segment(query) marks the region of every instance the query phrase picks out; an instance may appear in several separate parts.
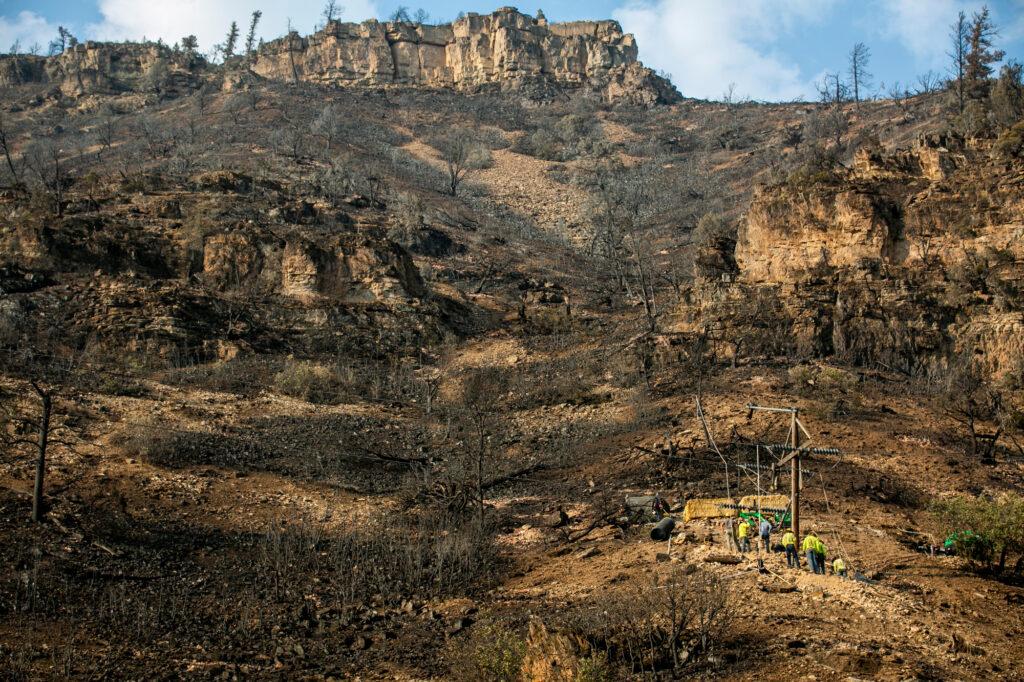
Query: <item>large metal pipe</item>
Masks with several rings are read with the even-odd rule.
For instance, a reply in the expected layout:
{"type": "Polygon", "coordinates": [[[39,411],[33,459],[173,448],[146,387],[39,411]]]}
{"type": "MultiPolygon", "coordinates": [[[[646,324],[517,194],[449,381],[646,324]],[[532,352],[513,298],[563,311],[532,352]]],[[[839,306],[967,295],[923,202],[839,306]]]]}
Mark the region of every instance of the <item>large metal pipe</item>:
{"type": "Polygon", "coordinates": [[[652,540],[661,541],[668,540],[676,522],[673,517],[664,517],[651,531],[650,536],[652,540]]]}

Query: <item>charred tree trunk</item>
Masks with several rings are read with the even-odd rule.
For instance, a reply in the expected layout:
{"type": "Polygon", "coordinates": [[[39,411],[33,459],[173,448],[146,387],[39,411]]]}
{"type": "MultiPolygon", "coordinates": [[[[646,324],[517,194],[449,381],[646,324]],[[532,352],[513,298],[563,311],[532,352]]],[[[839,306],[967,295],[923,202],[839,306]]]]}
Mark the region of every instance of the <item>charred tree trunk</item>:
{"type": "Polygon", "coordinates": [[[50,393],[33,384],[34,389],[41,400],[42,413],[40,418],[37,448],[37,457],[35,479],[33,493],[33,501],[32,518],[35,523],[41,521],[44,514],[44,508],[43,495],[46,465],[46,457],[49,438],[50,422],[52,407],[52,397],[50,393]]]}

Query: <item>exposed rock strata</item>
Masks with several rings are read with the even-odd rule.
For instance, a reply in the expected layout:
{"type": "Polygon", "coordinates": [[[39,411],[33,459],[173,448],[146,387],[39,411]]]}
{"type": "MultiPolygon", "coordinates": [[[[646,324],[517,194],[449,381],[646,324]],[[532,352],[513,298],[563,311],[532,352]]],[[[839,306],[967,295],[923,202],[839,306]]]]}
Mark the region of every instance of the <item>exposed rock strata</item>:
{"type": "MultiPolygon", "coordinates": [[[[261,46],[250,64],[237,57],[228,61],[225,84],[230,89],[254,73],[267,79],[287,82],[300,81],[342,86],[408,85],[471,91],[487,88],[521,92],[529,96],[550,96],[568,89],[589,89],[608,101],[645,105],[673,102],[681,98],[671,83],[637,61],[637,43],[614,21],[584,21],[555,24],[519,13],[515,8],[502,8],[489,15],[470,14],[452,23],[436,26],[398,22],[332,23],[307,38],[295,32],[261,46]]],[[[201,59],[156,43],[102,43],[90,41],[72,46],[62,54],[49,58],[21,55],[0,57],[0,86],[7,87],[33,82],[54,84],[66,96],[154,91],[153,74],[165,75],[164,95],[197,87],[202,69],[212,68],[201,59]]]]}
{"type": "Polygon", "coordinates": [[[95,94],[112,94],[131,91],[144,92],[153,90],[153,83],[149,82],[156,66],[161,74],[159,86],[164,93],[184,91],[197,84],[199,60],[194,60],[161,44],[151,43],[110,43],[89,41],[71,46],[62,54],[47,58],[24,55],[7,55],[0,58],[0,86],[8,87],[29,83],[49,83],[59,88],[62,94],[71,97],[95,94]]]}
{"type": "Polygon", "coordinates": [[[306,39],[295,33],[262,46],[252,69],[268,79],[308,81],[341,85],[408,84],[473,90],[492,85],[511,91],[542,83],[572,87],[585,87],[602,93],[607,100],[629,100],[640,105],[675,101],[679,97],[671,84],[637,62],[636,40],[613,21],[577,22],[554,24],[524,15],[511,8],[503,8],[489,15],[471,14],[450,24],[436,26],[370,21],[359,24],[335,22],[306,39]]]}
{"type": "Polygon", "coordinates": [[[777,290],[793,318],[802,341],[821,354],[842,354],[853,360],[893,362],[912,370],[911,363],[957,350],[975,353],[995,373],[1013,370],[1022,362],[1024,319],[1024,171],[1018,163],[993,158],[986,144],[970,145],[952,137],[923,136],[915,149],[886,152],[876,148],[859,151],[853,169],[802,183],[795,181],[759,189],[739,233],[735,254],[741,287],[770,287],[777,290]]]}

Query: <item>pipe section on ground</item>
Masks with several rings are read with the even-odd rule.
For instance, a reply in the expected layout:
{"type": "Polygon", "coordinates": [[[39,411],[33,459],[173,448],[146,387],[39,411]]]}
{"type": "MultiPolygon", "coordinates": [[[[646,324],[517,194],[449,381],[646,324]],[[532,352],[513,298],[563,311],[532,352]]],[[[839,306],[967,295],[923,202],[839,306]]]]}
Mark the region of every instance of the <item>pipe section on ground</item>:
{"type": "Polygon", "coordinates": [[[666,517],[659,522],[651,531],[650,536],[652,540],[661,541],[668,540],[676,522],[673,517],[666,517]]]}

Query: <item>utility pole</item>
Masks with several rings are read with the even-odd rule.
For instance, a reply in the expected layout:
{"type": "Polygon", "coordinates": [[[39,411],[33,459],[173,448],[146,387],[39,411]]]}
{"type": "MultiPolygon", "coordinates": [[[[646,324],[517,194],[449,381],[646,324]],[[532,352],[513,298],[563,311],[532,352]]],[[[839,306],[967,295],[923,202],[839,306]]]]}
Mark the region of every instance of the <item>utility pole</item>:
{"type": "Polygon", "coordinates": [[[747,404],[748,417],[752,417],[754,411],[761,411],[790,414],[790,422],[788,443],[784,445],[772,445],[766,446],[770,452],[778,451],[789,452],[777,462],[775,466],[782,466],[789,462],[791,466],[791,495],[790,499],[791,517],[791,529],[799,541],[800,535],[800,491],[802,487],[802,454],[839,454],[839,450],[834,448],[810,448],[801,445],[801,432],[810,440],[810,436],[798,418],[799,409],[795,407],[771,407],[747,404]]]}
{"type": "Polygon", "coordinates": [[[799,434],[797,418],[798,412],[798,408],[792,408],[791,414],[790,435],[789,440],[795,454],[791,463],[791,509],[792,519],[791,526],[796,537],[800,538],[799,510],[800,476],[800,465],[801,463],[799,453],[799,434]]]}

